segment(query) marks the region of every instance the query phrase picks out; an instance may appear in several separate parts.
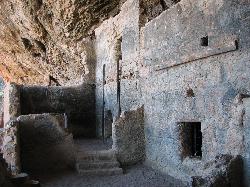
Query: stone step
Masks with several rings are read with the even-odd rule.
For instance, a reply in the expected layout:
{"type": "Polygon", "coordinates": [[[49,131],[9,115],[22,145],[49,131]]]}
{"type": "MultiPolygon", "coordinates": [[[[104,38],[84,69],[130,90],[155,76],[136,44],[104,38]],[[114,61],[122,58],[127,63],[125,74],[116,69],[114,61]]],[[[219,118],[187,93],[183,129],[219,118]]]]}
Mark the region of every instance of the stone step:
{"type": "Polygon", "coordinates": [[[18,174],[14,176],[13,175],[10,179],[13,185],[14,184],[16,186],[20,186],[25,183],[28,179],[29,178],[28,174],[24,173],[19,173],[21,174],[18,174]]]}
{"type": "Polygon", "coordinates": [[[78,170],[81,169],[101,169],[108,168],[106,169],[111,168],[115,168],[120,166],[119,162],[115,161],[111,161],[99,162],[101,161],[97,162],[88,162],[84,161],[86,162],[80,162],[76,164],[76,166],[78,170]]]}
{"type": "Polygon", "coordinates": [[[114,152],[115,151],[106,150],[108,151],[104,150],[106,151],[99,151],[83,152],[78,152],[77,155],[77,161],[99,161],[99,160],[103,161],[107,160],[106,161],[110,160],[108,161],[114,161],[116,160],[116,156],[114,152]]]}
{"type": "Polygon", "coordinates": [[[79,169],[78,172],[80,175],[93,176],[103,176],[118,175],[123,174],[123,172],[122,168],[120,168],[116,167],[118,168],[106,169],[98,169],[92,170],[94,169],[87,170],[79,169]]]}
{"type": "Polygon", "coordinates": [[[27,187],[40,187],[41,186],[39,181],[33,180],[30,180],[26,181],[24,186],[27,187]]]}

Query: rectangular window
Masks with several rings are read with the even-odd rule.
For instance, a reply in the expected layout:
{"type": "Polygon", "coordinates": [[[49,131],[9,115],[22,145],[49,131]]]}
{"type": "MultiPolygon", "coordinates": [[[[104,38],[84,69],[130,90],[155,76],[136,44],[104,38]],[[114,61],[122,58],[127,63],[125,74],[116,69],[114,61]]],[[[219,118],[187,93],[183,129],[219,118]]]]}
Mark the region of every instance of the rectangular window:
{"type": "Polygon", "coordinates": [[[201,123],[199,122],[181,122],[180,125],[180,138],[182,149],[182,155],[184,158],[187,157],[202,157],[202,140],[201,123]]]}

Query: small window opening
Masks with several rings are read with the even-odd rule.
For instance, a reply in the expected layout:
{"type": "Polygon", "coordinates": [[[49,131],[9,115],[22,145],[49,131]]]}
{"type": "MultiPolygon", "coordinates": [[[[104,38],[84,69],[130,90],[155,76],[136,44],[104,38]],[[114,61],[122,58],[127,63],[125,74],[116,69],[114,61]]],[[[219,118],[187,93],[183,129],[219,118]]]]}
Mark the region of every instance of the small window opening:
{"type": "Polygon", "coordinates": [[[235,46],[238,51],[239,48],[239,44],[238,40],[235,40],[235,46]]]}
{"type": "Polygon", "coordinates": [[[201,46],[206,46],[204,47],[208,46],[208,42],[209,44],[208,40],[208,36],[201,38],[201,46]]]}
{"type": "Polygon", "coordinates": [[[181,123],[180,124],[180,135],[182,150],[182,155],[184,158],[187,157],[202,157],[202,140],[201,123],[199,122],[183,122],[181,123]]]}

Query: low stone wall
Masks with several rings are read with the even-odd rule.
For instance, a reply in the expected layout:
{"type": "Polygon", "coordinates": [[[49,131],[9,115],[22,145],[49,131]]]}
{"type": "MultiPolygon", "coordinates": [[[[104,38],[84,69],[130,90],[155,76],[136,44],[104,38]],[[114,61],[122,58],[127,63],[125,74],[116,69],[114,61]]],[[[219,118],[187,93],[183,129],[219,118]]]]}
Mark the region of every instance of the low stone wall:
{"type": "Polygon", "coordinates": [[[74,167],[75,159],[75,154],[73,142],[73,136],[64,129],[64,116],[60,114],[34,114],[30,115],[25,115],[18,117],[20,132],[21,161],[22,165],[22,171],[29,173],[30,172],[49,172],[63,169],[72,168],[74,167]]]}
{"type": "Polygon", "coordinates": [[[112,148],[116,151],[118,160],[124,165],[129,165],[134,164],[144,159],[145,153],[145,143],[143,115],[144,112],[143,107],[134,110],[123,112],[122,111],[121,117],[116,120],[113,124],[113,146],[112,148]]]}
{"type": "Polygon", "coordinates": [[[12,83],[10,84],[6,84],[5,88],[4,89],[4,122],[5,124],[8,123],[9,120],[12,120],[19,116],[21,114],[20,103],[20,86],[12,83]]]}
{"type": "Polygon", "coordinates": [[[83,84],[83,85],[68,87],[54,87],[32,86],[22,86],[20,95],[21,101],[21,115],[35,114],[50,113],[66,113],[68,120],[68,127],[71,131],[73,133],[74,137],[78,136],[87,137],[95,137],[96,132],[95,127],[95,86],[90,84],[83,84]]]}
{"type": "Polygon", "coordinates": [[[8,165],[8,168],[13,175],[20,173],[21,169],[20,156],[20,145],[19,122],[15,120],[10,120],[6,125],[4,129],[3,136],[3,145],[2,147],[3,157],[8,165]]]}

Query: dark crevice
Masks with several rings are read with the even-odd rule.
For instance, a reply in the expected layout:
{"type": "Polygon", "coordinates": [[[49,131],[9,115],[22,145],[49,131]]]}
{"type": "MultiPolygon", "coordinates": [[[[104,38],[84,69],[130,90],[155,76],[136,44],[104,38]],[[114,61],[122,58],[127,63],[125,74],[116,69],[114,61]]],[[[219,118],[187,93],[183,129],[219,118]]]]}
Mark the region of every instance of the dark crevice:
{"type": "Polygon", "coordinates": [[[41,54],[39,53],[33,53],[32,56],[35,57],[41,57],[41,54]]]}
{"type": "Polygon", "coordinates": [[[61,86],[59,82],[56,80],[58,79],[56,79],[52,76],[50,74],[49,79],[49,86],[56,85],[57,86],[61,86]]]}
{"type": "Polygon", "coordinates": [[[160,3],[164,11],[165,10],[169,8],[166,4],[164,0],[160,0],[160,3]]]}
{"type": "Polygon", "coordinates": [[[191,89],[191,88],[186,91],[186,96],[189,97],[195,97],[195,95],[193,89],[191,89]]]}
{"type": "Polygon", "coordinates": [[[37,40],[35,40],[35,42],[40,49],[45,53],[46,53],[46,46],[41,42],[37,40]]]}
{"type": "Polygon", "coordinates": [[[40,9],[43,4],[43,0],[37,0],[37,9],[40,9]]]}
{"type": "Polygon", "coordinates": [[[24,38],[20,38],[22,39],[23,46],[24,44],[25,49],[30,50],[32,47],[32,45],[29,39],[24,38]]]}
{"type": "Polygon", "coordinates": [[[175,4],[181,1],[182,0],[172,0],[174,4],[175,4]]]}

